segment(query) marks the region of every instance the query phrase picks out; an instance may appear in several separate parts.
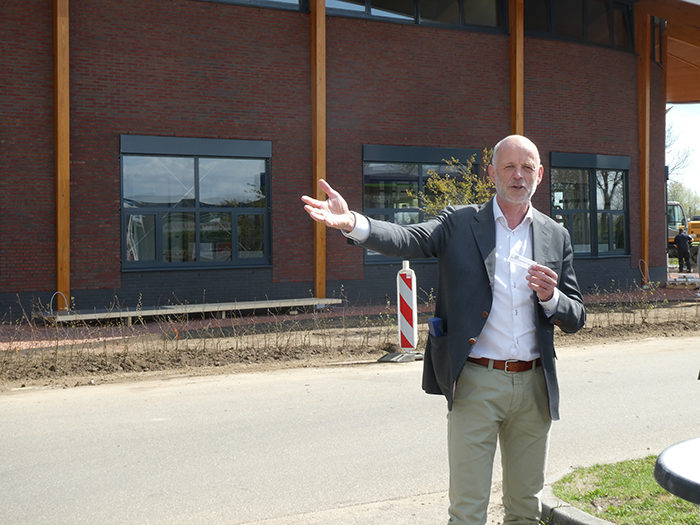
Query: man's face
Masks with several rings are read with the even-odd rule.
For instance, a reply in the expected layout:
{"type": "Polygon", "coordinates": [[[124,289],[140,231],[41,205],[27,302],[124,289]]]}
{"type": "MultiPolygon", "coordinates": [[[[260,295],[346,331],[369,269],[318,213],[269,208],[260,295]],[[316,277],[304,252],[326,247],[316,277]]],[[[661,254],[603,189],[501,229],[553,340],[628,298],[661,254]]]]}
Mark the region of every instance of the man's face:
{"type": "Polygon", "coordinates": [[[544,169],[539,162],[539,156],[534,145],[521,137],[514,137],[508,139],[500,145],[496,159],[496,165],[489,165],[489,176],[496,186],[497,194],[503,201],[513,204],[528,204],[542,179],[544,169]]]}

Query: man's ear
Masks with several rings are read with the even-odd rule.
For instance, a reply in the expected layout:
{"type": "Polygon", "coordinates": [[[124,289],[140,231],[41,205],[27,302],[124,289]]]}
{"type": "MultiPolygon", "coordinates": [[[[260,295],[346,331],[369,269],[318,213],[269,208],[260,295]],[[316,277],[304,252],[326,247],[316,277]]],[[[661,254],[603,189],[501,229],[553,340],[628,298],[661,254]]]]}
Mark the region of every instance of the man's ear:
{"type": "Polygon", "coordinates": [[[541,182],[543,178],[544,171],[544,167],[541,165],[540,164],[538,171],[537,185],[539,185],[541,182]]]}
{"type": "Polygon", "coordinates": [[[491,181],[495,184],[495,169],[493,165],[494,164],[489,164],[488,169],[488,174],[491,181]]]}

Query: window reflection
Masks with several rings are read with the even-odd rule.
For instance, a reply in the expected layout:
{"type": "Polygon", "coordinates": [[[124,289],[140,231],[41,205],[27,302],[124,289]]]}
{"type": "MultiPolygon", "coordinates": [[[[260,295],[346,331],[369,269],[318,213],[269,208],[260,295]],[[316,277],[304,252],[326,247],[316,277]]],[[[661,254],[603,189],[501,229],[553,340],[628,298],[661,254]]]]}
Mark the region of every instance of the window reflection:
{"type": "Polygon", "coordinates": [[[195,214],[191,212],[182,213],[176,212],[163,213],[162,222],[163,254],[163,260],[166,262],[191,262],[196,260],[195,241],[195,214]]]}
{"type": "Polygon", "coordinates": [[[126,258],[130,261],[156,261],[156,232],[155,215],[140,215],[129,215],[127,220],[126,247],[126,258]]]}
{"type": "Polygon", "coordinates": [[[123,202],[125,207],[174,206],[183,206],[192,207],[194,203],[194,158],[129,156],[123,156],[123,202]]]}
{"type": "Polygon", "coordinates": [[[326,0],[326,8],[347,10],[363,12],[365,11],[365,4],[364,0],[326,0]]]}
{"type": "Polygon", "coordinates": [[[200,205],[205,206],[232,207],[263,207],[265,203],[265,190],[264,186],[265,172],[265,164],[264,160],[224,159],[201,159],[199,165],[199,179],[200,205]]]}
{"type": "Polygon", "coordinates": [[[232,244],[231,213],[202,213],[200,216],[200,256],[202,261],[230,261],[232,258],[232,244]]]}
{"type": "Polygon", "coordinates": [[[371,5],[371,14],[375,16],[386,17],[403,20],[410,21],[415,19],[413,0],[372,0],[371,5]]]}
{"type": "Polygon", "coordinates": [[[259,258],[263,256],[264,252],[264,223],[262,215],[253,215],[247,214],[238,216],[238,257],[243,258],[259,258]]]}
{"type": "Polygon", "coordinates": [[[427,21],[455,25],[459,25],[460,21],[459,0],[449,0],[441,2],[437,2],[433,0],[420,0],[420,17],[421,21],[427,21]]]}
{"type": "Polygon", "coordinates": [[[627,171],[621,170],[609,170],[558,168],[551,168],[551,197],[553,218],[569,231],[575,252],[596,254],[625,253],[627,249],[626,217],[627,213],[626,183],[627,171]],[[591,196],[591,185],[595,186],[591,196]],[[596,223],[591,223],[592,218],[596,223]]]}
{"type": "Polygon", "coordinates": [[[590,41],[610,45],[611,41],[610,28],[611,30],[611,13],[609,9],[609,4],[608,0],[588,0],[588,37],[590,41]]]}

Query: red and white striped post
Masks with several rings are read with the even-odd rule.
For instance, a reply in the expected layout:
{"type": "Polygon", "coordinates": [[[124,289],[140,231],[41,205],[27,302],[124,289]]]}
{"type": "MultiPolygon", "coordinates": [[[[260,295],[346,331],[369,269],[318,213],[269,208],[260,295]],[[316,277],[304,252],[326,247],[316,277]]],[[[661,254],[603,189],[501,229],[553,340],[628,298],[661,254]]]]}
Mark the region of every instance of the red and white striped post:
{"type": "Polygon", "coordinates": [[[417,314],[417,290],[415,272],[409,266],[409,261],[403,261],[403,266],[397,275],[397,294],[399,338],[399,346],[404,352],[411,353],[415,352],[418,339],[417,314]]]}

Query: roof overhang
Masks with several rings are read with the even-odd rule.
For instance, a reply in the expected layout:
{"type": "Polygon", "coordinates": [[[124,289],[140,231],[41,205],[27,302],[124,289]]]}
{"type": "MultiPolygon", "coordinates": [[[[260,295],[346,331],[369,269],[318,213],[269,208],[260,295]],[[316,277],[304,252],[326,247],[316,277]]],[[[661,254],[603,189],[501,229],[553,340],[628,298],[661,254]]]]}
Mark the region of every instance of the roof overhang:
{"type": "Polygon", "coordinates": [[[700,5],[680,0],[640,0],[634,9],[639,9],[649,14],[666,20],[667,24],[664,35],[667,39],[666,60],[664,66],[666,70],[666,103],[700,103],[700,5]]]}

